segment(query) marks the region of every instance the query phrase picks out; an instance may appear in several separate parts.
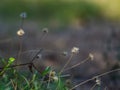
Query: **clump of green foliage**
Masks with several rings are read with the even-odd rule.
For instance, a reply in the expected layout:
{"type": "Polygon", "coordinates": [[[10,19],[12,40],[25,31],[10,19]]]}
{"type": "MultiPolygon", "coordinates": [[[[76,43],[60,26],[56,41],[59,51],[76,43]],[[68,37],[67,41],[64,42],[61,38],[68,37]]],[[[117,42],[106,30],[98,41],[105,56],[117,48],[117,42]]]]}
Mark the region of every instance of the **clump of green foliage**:
{"type": "Polygon", "coordinates": [[[2,58],[1,58],[0,62],[1,60],[3,64],[7,64],[4,66],[6,67],[0,68],[1,69],[0,74],[0,86],[1,84],[0,89],[3,90],[56,90],[54,89],[59,90],[69,90],[69,89],[66,85],[64,81],[64,79],[63,79],[53,72],[51,68],[50,67],[46,67],[46,68],[41,74],[36,70],[34,69],[33,73],[30,72],[20,71],[13,67],[12,68],[13,61],[14,63],[15,58],[11,57],[8,61],[2,58]],[[50,74],[51,72],[51,76],[50,74]]]}

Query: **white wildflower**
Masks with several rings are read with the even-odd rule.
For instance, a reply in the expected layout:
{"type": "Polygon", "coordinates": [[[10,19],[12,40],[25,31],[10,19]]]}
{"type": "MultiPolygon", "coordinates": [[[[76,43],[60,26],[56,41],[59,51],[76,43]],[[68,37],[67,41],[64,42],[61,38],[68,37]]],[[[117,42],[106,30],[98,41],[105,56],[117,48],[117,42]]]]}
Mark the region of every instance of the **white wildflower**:
{"type": "Polygon", "coordinates": [[[56,82],[58,82],[58,77],[56,76],[55,75],[52,79],[56,82]]]}
{"type": "Polygon", "coordinates": [[[89,56],[92,61],[94,59],[94,55],[90,53],[89,52],[89,56]]]}
{"type": "Polygon", "coordinates": [[[77,47],[73,47],[71,51],[73,53],[79,53],[79,48],[77,47]]]}
{"type": "Polygon", "coordinates": [[[25,33],[23,29],[19,29],[17,32],[18,37],[19,36],[23,36],[25,33]]]}
{"type": "Polygon", "coordinates": [[[50,71],[49,75],[51,78],[55,76],[56,74],[56,72],[54,71],[50,71]]]}

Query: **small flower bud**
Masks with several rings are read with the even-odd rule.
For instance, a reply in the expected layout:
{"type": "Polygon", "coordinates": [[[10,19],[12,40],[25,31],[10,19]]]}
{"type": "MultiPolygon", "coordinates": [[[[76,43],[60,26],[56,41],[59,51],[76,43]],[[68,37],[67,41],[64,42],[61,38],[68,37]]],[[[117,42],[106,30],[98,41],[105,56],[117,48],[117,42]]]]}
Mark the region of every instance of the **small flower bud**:
{"type": "Polygon", "coordinates": [[[27,16],[26,12],[22,12],[20,15],[21,18],[25,19],[27,16]]]}
{"type": "Polygon", "coordinates": [[[63,52],[62,53],[63,56],[67,56],[68,54],[69,53],[65,51],[63,52]]]}
{"type": "Polygon", "coordinates": [[[17,35],[21,37],[21,35],[22,37],[25,33],[23,29],[20,29],[17,31],[17,35]]]}
{"type": "Polygon", "coordinates": [[[69,79],[65,81],[67,82],[66,83],[67,85],[71,85],[71,80],[69,79]]]}
{"type": "Polygon", "coordinates": [[[72,87],[72,83],[70,79],[68,79],[67,81],[66,79],[65,85],[66,87],[71,88],[72,87]]]}
{"type": "Polygon", "coordinates": [[[95,82],[96,82],[97,85],[101,85],[101,81],[100,78],[97,77],[95,82]]]}
{"type": "Polygon", "coordinates": [[[52,79],[56,82],[58,82],[58,77],[56,76],[55,75],[52,79]]]}
{"type": "Polygon", "coordinates": [[[40,54],[39,53],[36,57],[36,59],[42,59],[42,55],[40,54]]]}
{"type": "Polygon", "coordinates": [[[52,71],[49,73],[50,77],[54,77],[56,73],[55,71],[52,71]]]}
{"type": "Polygon", "coordinates": [[[94,59],[94,55],[90,53],[89,52],[89,56],[92,61],[94,59]]]}
{"type": "Polygon", "coordinates": [[[79,53],[79,48],[77,47],[73,47],[71,51],[71,52],[76,54],[79,53]]]}
{"type": "Polygon", "coordinates": [[[43,28],[43,30],[41,30],[45,33],[48,33],[48,28],[43,28]]]}

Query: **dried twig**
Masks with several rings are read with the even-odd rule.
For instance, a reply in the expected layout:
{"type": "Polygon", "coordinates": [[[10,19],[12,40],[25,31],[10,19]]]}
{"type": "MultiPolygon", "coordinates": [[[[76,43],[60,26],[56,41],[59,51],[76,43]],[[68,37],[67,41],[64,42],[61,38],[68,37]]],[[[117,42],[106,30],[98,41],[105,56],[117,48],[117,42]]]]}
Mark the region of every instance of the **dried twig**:
{"type": "Polygon", "coordinates": [[[120,68],[113,70],[100,74],[93,77],[87,80],[80,83],[76,85],[72,88],[69,90],[72,90],[82,85],[87,83],[92,80],[96,79],[96,76],[98,78],[111,73],[118,71],[120,71],[120,68]]]}

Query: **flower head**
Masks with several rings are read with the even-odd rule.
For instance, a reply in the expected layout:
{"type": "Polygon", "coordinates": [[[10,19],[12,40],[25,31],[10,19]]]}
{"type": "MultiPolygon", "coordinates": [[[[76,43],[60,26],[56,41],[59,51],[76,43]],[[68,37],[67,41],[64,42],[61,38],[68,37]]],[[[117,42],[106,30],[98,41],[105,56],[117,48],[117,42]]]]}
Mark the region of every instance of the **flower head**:
{"type": "Polygon", "coordinates": [[[71,80],[69,79],[65,81],[67,82],[66,83],[67,85],[71,85],[71,80]]]}
{"type": "Polygon", "coordinates": [[[22,12],[20,15],[20,17],[24,19],[24,18],[28,17],[27,16],[26,12],[22,12]]]}
{"type": "Polygon", "coordinates": [[[48,28],[43,28],[43,30],[41,30],[45,33],[48,33],[48,28]]]}
{"type": "Polygon", "coordinates": [[[96,82],[97,85],[101,85],[101,81],[100,78],[97,77],[95,82],[96,82]]]}
{"type": "Polygon", "coordinates": [[[62,53],[63,56],[67,56],[68,54],[69,53],[65,51],[63,52],[62,53]]]}
{"type": "Polygon", "coordinates": [[[90,53],[89,52],[89,56],[92,61],[94,59],[94,55],[90,53]]]}
{"type": "Polygon", "coordinates": [[[58,82],[58,77],[56,76],[55,75],[52,79],[56,82],[58,82]]]}
{"type": "Polygon", "coordinates": [[[25,33],[23,29],[20,29],[17,31],[17,35],[21,37],[21,35],[22,37],[25,33]]]}
{"type": "Polygon", "coordinates": [[[50,80],[57,82],[58,80],[58,76],[56,76],[56,72],[54,71],[50,71],[49,76],[50,80]]]}
{"type": "Polygon", "coordinates": [[[79,48],[77,47],[73,47],[71,51],[71,52],[77,54],[75,53],[79,53],[79,48]]]}
{"type": "Polygon", "coordinates": [[[67,81],[66,79],[65,85],[66,87],[71,88],[72,86],[72,82],[69,78],[67,81]]]}
{"type": "Polygon", "coordinates": [[[50,71],[49,75],[50,77],[54,77],[56,73],[55,71],[50,71]]]}

